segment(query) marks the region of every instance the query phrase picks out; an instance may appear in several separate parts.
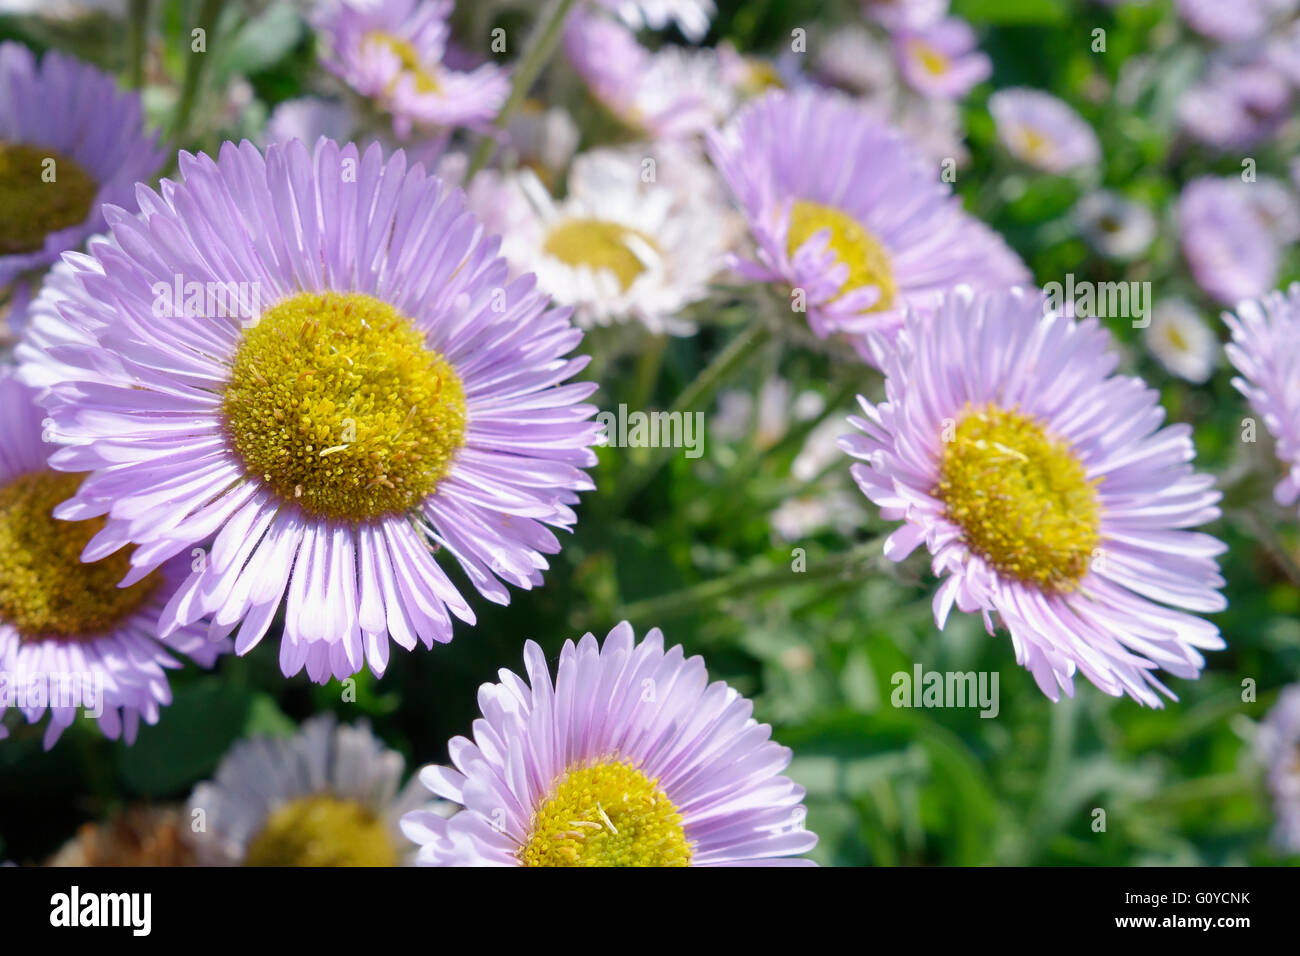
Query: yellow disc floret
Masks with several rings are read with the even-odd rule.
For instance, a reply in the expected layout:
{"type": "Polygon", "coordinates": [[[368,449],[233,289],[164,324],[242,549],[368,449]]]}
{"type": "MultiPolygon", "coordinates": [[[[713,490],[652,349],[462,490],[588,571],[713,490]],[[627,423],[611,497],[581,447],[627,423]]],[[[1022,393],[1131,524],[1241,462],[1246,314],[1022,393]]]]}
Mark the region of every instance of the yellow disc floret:
{"type": "Polygon", "coordinates": [[[528,842],[520,849],[520,861],[526,866],[688,866],[694,849],[686,836],[680,812],[654,781],[628,762],[610,761],[570,770],[557,783],[543,804],[535,812],[528,842]]]}
{"type": "Polygon", "coordinates": [[[573,267],[586,266],[594,270],[608,269],[618,277],[622,291],[626,291],[645,269],[642,259],[628,243],[632,236],[654,249],[653,241],[638,231],[616,223],[594,219],[569,219],[561,222],[550,230],[544,243],[544,251],[573,267]]]}
{"type": "Polygon", "coordinates": [[[423,63],[413,44],[398,36],[381,31],[372,31],[366,35],[365,41],[381,45],[397,57],[402,67],[402,75],[409,75],[413,77],[416,92],[423,94],[436,93],[441,90],[441,84],[435,72],[423,63]]]}
{"type": "Polygon", "coordinates": [[[98,186],[88,173],[71,158],[47,148],[0,140],[0,256],[40,251],[48,234],[85,222],[89,214],[98,186]]]}
{"type": "Polygon", "coordinates": [[[450,469],[455,453],[465,442],[467,413],[463,384],[449,362],[425,344],[425,336],[395,307],[363,293],[299,293],[265,310],[258,324],[243,331],[222,405],[227,434],[249,473],[259,478],[283,498],[295,501],[310,514],[358,522],[411,510],[430,494],[450,469]]]}
{"type": "Polygon", "coordinates": [[[830,229],[829,247],[839,262],[848,266],[849,274],[839,290],[841,294],[865,286],[874,286],[880,289],[880,299],[867,311],[880,311],[892,307],[897,291],[889,255],[883,244],[852,217],[837,208],[805,200],[797,200],[792,204],[787,241],[787,254],[792,257],[807,240],[823,229],[830,229]]]}
{"type": "Polygon", "coordinates": [[[933,493],[946,504],[948,517],[962,527],[966,544],[1002,574],[1051,593],[1073,591],[1087,570],[1089,561],[1100,541],[1097,487],[1101,479],[1089,480],[1084,466],[1068,443],[1052,437],[1033,416],[991,405],[966,412],[943,449],[939,484],[933,493]]]}
{"type": "Polygon", "coordinates": [[[23,641],[50,639],[89,640],[106,634],[142,607],[158,585],[157,573],[126,589],[117,586],[130,569],[129,550],[121,550],[97,562],[85,564],[79,558],[88,541],[104,527],[105,518],[66,522],[52,517],[53,509],[75,493],[82,475],[41,471],[25,474],[0,488],[0,622],[14,627],[23,641]]]}
{"type": "Polygon", "coordinates": [[[356,866],[391,867],[398,864],[399,856],[387,827],[374,813],[356,801],[321,794],[294,799],[274,810],[257,836],[250,841],[244,860],[244,866],[319,867],[341,867],[356,866]]]}

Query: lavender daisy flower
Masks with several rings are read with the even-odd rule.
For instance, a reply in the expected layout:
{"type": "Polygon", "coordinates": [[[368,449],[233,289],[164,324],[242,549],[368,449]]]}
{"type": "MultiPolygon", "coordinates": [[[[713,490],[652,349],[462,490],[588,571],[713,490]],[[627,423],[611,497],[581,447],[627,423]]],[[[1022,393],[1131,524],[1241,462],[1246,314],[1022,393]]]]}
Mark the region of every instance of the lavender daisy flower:
{"type": "MultiPolygon", "coordinates": [[[[217,638],[239,629],[236,652],[244,654],[261,640],[284,605],[280,663],[286,676],[304,669],[318,682],[387,667],[390,637],[405,649],[451,640],[451,614],[472,624],[476,616],[435,558],[438,551],[455,560],[484,598],[508,604],[507,585],[535,587],[560,543],[547,526],[570,529],[578,491],[593,487],[582,468],[595,463],[590,383],[561,384],[587,363],[565,357],[582,338],[564,310],[550,309],[530,277],[508,280],[506,265],[456,193],[396,155],[320,140],[313,154],[298,141],[259,153],[250,143],[223,145],[218,159],[180,154],[181,182],[165,182],[161,195],[140,187],[141,215],[106,209],[115,242],[91,246],[95,263],[74,262],[85,301],[58,307],[69,336],[90,336],[95,345],[57,348],[51,358],[72,370],[45,395],[53,438],[66,446],[50,459],[56,469],[92,472],[59,517],[111,516],[90,549],[101,556],[134,541],[129,585],[170,556],[215,540],[209,557],[172,597],[161,618],[165,635],[212,613],[217,638]]],[[[29,374],[43,359],[35,348],[23,362],[29,374]]]]}
{"type": "Polygon", "coordinates": [[[891,31],[921,30],[934,25],[945,17],[949,8],[949,0],[861,0],[862,9],[865,14],[891,31]]]}
{"type": "Polygon", "coordinates": [[[82,563],[83,552],[93,552],[93,539],[104,524],[103,519],[78,522],[56,520],[50,512],[75,492],[81,476],[48,469],[45,458],[54,448],[42,439],[42,417],[33,391],[18,382],[10,369],[0,370],[0,687],[0,716],[12,705],[33,725],[50,713],[43,746],[49,750],[81,710],[96,718],[104,736],[134,742],[141,719],[153,725],[171,698],[166,671],[180,667],[175,651],[210,667],[229,642],[209,642],[206,627],[184,626],[160,641],[155,622],[169,593],[190,571],[189,555],[168,563],[125,589],[116,586],[129,567],[126,553],[100,559],[93,553],[82,563]]]}
{"type": "Polygon", "coordinates": [[[1127,199],[1118,193],[1103,190],[1090,193],[1082,198],[1076,206],[1073,216],[1081,232],[1092,248],[1105,257],[1123,261],[1131,260],[1143,254],[1155,239],[1158,230],[1155,216],[1147,206],[1127,199]]]}
{"type": "Polygon", "coordinates": [[[992,70],[991,60],[978,49],[974,31],[967,22],[958,18],[946,18],[933,25],[917,31],[904,31],[894,34],[894,49],[901,73],[910,86],[924,95],[943,98],[961,98],[975,85],[989,78],[992,70]]]}
{"type": "Polygon", "coordinates": [[[1281,251],[1276,237],[1261,221],[1260,214],[1252,199],[1252,185],[1231,178],[1199,177],[1185,186],[1178,202],[1177,209],[1182,250],[1197,284],[1222,304],[1231,306],[1243,299],[1259,296],[1274,287],[1279,272],[1281,251]]]}
{"type": "Polygon", "coordinates": [[[996,288],[1029,281],[1028,271],[997,235],[962,210],[960,201],[939,178],[939,165],[929,163],[909,142],[868,111],[839,94],[806,90],[793,93],[772,92],[744,109],[726,131],[709,136],[709,151],[744,213],[757,249],[757,261],[738,261],[735,268],[749,280],[787,284],[804,295],[809,326],[821,339],[837,332],[848,332],[866,358],[871,356],[865,335],[897,329],[907,308],[934,310],[946,291],[963,282],[996,288]]]}
{"type": "Polygon", "coordinates": [[[420,847],[417,862],[422,865],[572,866],[811,865],[807,859],[788,859],[813,849],[817,837],[804,828],[803,788],[778,773],[790,762],[791,752],[770,740],[771,728],[752,719],[752,703],[721,681],[710,684],[702,657],[687,658],[679,645],[665,651],[662,632],[653,628],[639,644],[625,621],[611,631],[601,647],[591,634],[563,646],[554,685],[542,649],[530,640],[523,650],[528,681],[505,669],[500,684],[483,684],[478,694],[484,718],[475,722],[473,741],[459,736],[449,743],[453,767],[427,766],[419,776],[430,790],[464,808],[447,818],[428,812],[412,812],[402,819],[403,832],[420,847]]]}
{"type": "Polygon", "coordinates": [[[263,737],[238,742],[220,762],[213,780],[198,785],[190,798],[186,819],[194,822],[191,839],[199,865],[232,866],[392,866],[413,864],[414,854],[399,830],[401,816],[422,807],[432,817],[451,808],[432,800],[414,777],[402,788],[405,759],[372,734],[367,724],[337,726],[332,715],[307,720],[292,738],[263,737]]]}
{"type": "Polygon", "coordinates": [[[851,24],[835,30],[816,46],[816,58],[813,70],[815,77],[825,85],[833,86],[847,93],[874,100],[886,100],[892,96],[895,84],[893,63],[888,45],[874,34],[862,26],[851,24]]]}
{"type": "MultiPolygon", "coordinates": [[[[163,156],[156,146],[156,136],[146,136],[139,94],[119,92],[112,77],[89,65],[56,52],[48,52],[38,61],[32,52],[18,43],[0,43],[0,289],[15,280],[23,272],[48,266],[67,250],[76,248],[104,225],[100,204],[128,202],[136,181],[146,179],[161,164],[163,156]]],[[[21,316],[10,315],[11,325],[21,325],[21,316]]]]}
{"type": "Polygon", "coordinates": [[[724,256],[731,241],[730,211],[710,198],[721,194],[713,171],[690,150],[666,144],[662,148],[638,147],[596,150],[578,157],[569,173],[566,199],[556,202],[530,169],[507,181],[486,205],[510,210],[511,229],[503,233],[502,252],[516,271],[536,273],[539,288],[561,304],[575,306],[575,319],[585,327],[638,320],[653,332],[689,333],[694,327],[677,317],[683,308],[708,296],[708,283],[724,267],[724,256]],[[646,171],[652,167],[655,175],[647,181],[646,171]]]}
{"type": "Polygon", "coordinates": [[[1297,8],[1297,0],[1234,0],[1230,4],[1219,0],[1176,0],[1176,11],[1191,28],[1212,40],[1226,44],[1255,39],[1263,36],[1274,23],[1284,19],[1297,8]]]}
{"type": "Polygon", "coordinates": [[[979,297],[964,288],[948,298],[939,314],[927,323],[910,321],[885,368],[887,400],[877,405],[859,399],[865,417],[849,419],[863,434],[846,437],[841,446],[861,463],[852,466],[853,477],[886,519],[906,522],[884,544],[887,558],[900,561],[922,543],[931,551],[933,572],[944,578],[933,599],[936,623],[942,629],[953,607],[982,615],[991,634],[997,617],[1010,633],[1017,659],[1050,699],[1072,694],[1076,669],[1105,693],[1161,707],[1158,691],[1174,696],[1155,675],[1157,667],[1185,679],[1196,679],[1205,663],[1200,651],[1225,646],[1215,626],[1186,611],[1208,613],[1225,608],[1215,557],[1226,549],[1216,538],[1186,529],[1219,517],[1212,476],[1195,474],[1190,427],[1180,424],[1163,428],[1157,393],[1138,379],[1113,375],[1118,361],[1107,334],[1094,318],[1079,322],[1046,311],[1043,296],[1021,289],[979,297]]]}
{"type": "Polygon", "coordinates": [[[1182,299],[1167,299],[1156,305],[1150,324],[1144,331],[1145,342],[1149,350],[1171,374],[1197,384],[1204,383],[1210,378],[1218,359],[1219,343],[1213,332],[1192,304],[1182,299]]]}
{"type": "Polygon", "coordinates": [[[595,2],[617,16],[633,30],[661,30],[673,23],[687,39],[695,43],[700,42],[708,32],[712,16],[716,10],[713,0],[595,0],[595,2]]]}
{"type": "Polygon", "coordinates": [[[1265,59],[1267,63],[1286,77],[1293,87],[1300,88],[1300,20],[1294,20],[1276,31],[1271,35],[1266,46],[1265,59]]]}
{"type": "Polygon", "coordinates": [[[999,90],[989,98],[989,110],[995,121],[1000,141],[1015,158],[1032,167],[1058,175],[1097,163],[1101,156],[1099,143],[1090,125],[1065,102],[1043,91],[1024,87],[999,90]]]}
{"type": "Polygon", "coordinates": [[[1300,359],[1295,344],[1300,340],[1300,283],[1294,283],[1287,292],[1274,291],[1260,298],[1239,303],[1235,314],[1225,313],[1224,318],[1233,338],[1224,351],[1239,374],[1232,383],[1247,399],[1274,439],[1276,456],[1288,469],[1288,474],[1275,486],[1274,497],[1282,506],[1294,506],[1300,498],[1300,359]]]}
{"type": "Polygon", "coordinates": [[[1276,703],[1259,727],[1257,742],[1258,754],[1266,769],[1267,784],[1273,798],[1276,820],[1274,843],[1283,853],[1300,853],[1300,685],[1293,684],[1283,689],[1276,703]]]}
{"type": "Polygon", "coordinates": [[[496,115],[510,91],[507,73],[489,62],[469,71],[452,70],[446,63],[452,0],[342,0],[317,20],[328,47],[321,64],[392,117],[394,134],[401,140],[408,139],[417,127],[425,132],[463,126],[484,128],[496,115]]]}
{"type": "Polygon", "coordinates": [[[627,28],[605,17],[573,13],[565,29],[563,44],[569,61],[588,86],[593,96],[620,122],[648,140],[681,139],[694,136],[722,119],[733,108],[733,95],[724,80],[718,56],[712,49],[685,49],[669,45],[652,52],[639,44],[627,28]]]}
{"type": "Polygon", "coordinates": [[[1239,150],[1258,144],[1272,137],[1291,115],[1292,94],[1286,79],[1271,67],[1260,64],[1229,66],[1221,64],[1211,69],[1204,81],[1186,91],[1179,100],[1177,111],[1182,126],[1196,139],[1221,151],[1239,150]]]}

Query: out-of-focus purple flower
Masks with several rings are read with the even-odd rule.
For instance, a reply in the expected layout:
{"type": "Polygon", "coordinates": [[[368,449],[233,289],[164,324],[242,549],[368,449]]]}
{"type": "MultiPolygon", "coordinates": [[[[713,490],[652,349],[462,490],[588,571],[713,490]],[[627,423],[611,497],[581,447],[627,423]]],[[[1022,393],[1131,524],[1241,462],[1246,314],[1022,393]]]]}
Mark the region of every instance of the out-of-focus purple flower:
{"type": "Polygon", "coordinates": [[[735,98],[723,79],[717,53],[711,49],[685,49],[669,45],[652,52],[640,45],[627,27],[599,15],[572,14],[564,32],[564,49],[575,70],[583,77],[594,96],[621,122],[651,140],[684,138],[698,134],[729,114],[735,98]]]}
{"type": "Polygon", "coordinates": [[[813,75],[819,81],[853,95],[869,98],[884,97],[892,93],[895,83],[894,64],[889,45],[863,26],[851,24],[835,30],[816,45],[813,75]]]}
{"type": "Polygon", "coordinates": [[[992,68],[990,58],[978,50],[975,32],[967,22],[958,18],[946,18],[931,26],[913,31],[901,31],[894,34],[894,50],[902,74],[911,87],[926,96],[957,98],[963,96],[974,86],[990,77],[992,68]]]}
{"type": "Polygon", "coordinates": [[[418,127],[427,134],[456,127],[484,128],[495,116],[509,94],[508,74],[490,62],[469,71],[450,69],[445,61],[450,30],[448,21],[453,5],[451,0],[340,0],[334,6],[325,8],[316,19],[326,45],[321,59],[324,67],[392,117],[394,136],[406,141],[418,127]]]}
{"type": "Polygon", "coordinates": [[[1272,291],[1262,297],[1241,302],[1234,313],[1223,317],[1233,338],[1224,351],[1239,374],[1232,383],[1247,399],[1274,439],[1276,455],[1287,469],[1287,474],[1274,488],[1274,498],[1280,505],[1292,507],[1300,500],[1300,352],[1295,345],[1300,339],[1300,283],[1294,283],[1287,292],[1272,291]]]}
{"type": "Polygon", "coordinates": [[[1292,93],[1285,78],[1276,70],[1264,64],[1233,65],[1216,64],[1202,82],[1184,92],[1176,109],[1181,124],[1195,138],[1220,150],[1233,150],[1247,148],[1271,137],[1291,115],[1292,93]]]}
{"type": "Polygon", "coordinates": [[[995,121],[1000,140],[1013,156],[1028,165],[1055,174],[1063,174],[1075,169],[1097,163],[1101,156],[1098,140],[1091,126],[1065,102],[1041,90],[1020,87],[999,90],[990,97],[989,109],[995,121]]]}
{"type": "Polygon", "coordinates": [[[1279,274],[1280,249],[1276,238],[1263,224],[1250,192],[1252,185],[1233,178],[1201,177],[1187,183],[1179,199],[1177,211],[1182,249],[1196,282],[1220,303],[1231,306],[1244,299],[1258,296],[1273,288],[1279,274]]]}
{"type": "Polygon", "coordinates": [[[861,0],[863,11],[866,15],[891,31],[921,30],[933,25],[942,19],[949,10],[950,0],[861,0]]]}
{"type": "Polygon", "coordinates": [[[1256,743],[1258,755],[1265,768],[1267,784],[1272,796],[1276,821],[1273,836],[1275,844],[1283,853],[1300,853],[1300,684],[1292,684],[1281,691],[1276,703],[1260,725],[1256,743]]]}
{"type": "Polygon", "coordinates": [[[1210,39],[1225,44],[1251,40],[1263,36],[1272,25],[1293,13],[1297,7],[1297,0],[1176,0],[1176,9],[1184,21],[1195,30],[1210,39]]]}

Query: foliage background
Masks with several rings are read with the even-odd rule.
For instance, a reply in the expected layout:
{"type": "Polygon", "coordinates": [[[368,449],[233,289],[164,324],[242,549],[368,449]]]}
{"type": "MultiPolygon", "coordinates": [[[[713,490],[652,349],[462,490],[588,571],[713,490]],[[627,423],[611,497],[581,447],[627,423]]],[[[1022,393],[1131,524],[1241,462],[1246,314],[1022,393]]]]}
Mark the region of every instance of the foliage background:
{"type": "MultiPolygon", "coordinates": [[[[555,656],[565,640],[629,617],[639,634],[656,625],[747,696],[795,757],[789,773],[809,790],[807,825],[822,838],[813,856],[824,864],[1258,864],[1289,862],[1268,847],[1271,810],[1249,742],[1278,689],[1300,675],[1300,598],[1295,515],[1275,508],[1267,491],[1278,474],[1268,446],[1238,441],[1245,408],[1222,365],[1210,383],[1196,388],[1170,376],[1144,352],[1137,333],[1123,320],[1111,327],[1126,349],[1124,367],[1161,388],[1170,420],[1193,423],[1202,467],[1230,476],[1224,519],[1207,529],[1232,545],[1223,562],[1230,608],[1216,619],[1229,643],[1198,682],[1171,681],[1181,700],[1157,711],[1107,697],[1080,678],[1075,698],[1053,706],[1015,662],[1006,634],[988,637],[977,619],[956,614],[942,634],[931,617],[932,580],[923,554],[897,567],[852,551],[885,530],[872,515],[845,534],[833,530],[790,544],[773,535],[769,513],[785,498],[844,480],[847,458],[807,486],[789,475],[802,433],[756,455],[751,442],[709,439],[697,462],[677,456],[623,506],[624,484],[642,463],[635,450],[603,449],[596,492],[584,498],[576,533],[553,562],[543,589],[513,593],[508,608],[473,600],[480,622],[435,651],[395,655],[383,681],[359,674],[356,703],[344,703],[341,685],[318,686],[279,674],[273,635],[245,659],[226,658],[212,674],[189,667],[173,676],[175,702],[132,748],[104,740],[90,721],[77,721],[53,752],[42,752],[39,728],[10,720],[11,739],[0,745],[0,857],[31,863],[49,855],[82,824],[132,802],[182,800],[242,735],[287,733],[311,714],[333,710],[343,722],[364,718],[414,766],[446,760],[446,743],[476,717],[475,688],[503,667],[520,669],[522,642],[530,636],[555,656]],[[920,663],[929,671],[999,671],[1002,708],[995,720],[961,709],[896,709],[890,705],[890,675],[920,663]],[[807,573],[789,571],[795,546],[806,551],[807,573]],[[1092,830],[1094,808],[1106,810],[1106,832],[1092,830]],[[1259,699],[1243,702],[1244,679],[1256,681],[1259,699]]],[[[1178,293],[1217,313],[1189,282],[1169,212],[1183,183],[1200,172],[1238,173],[1240,160],[1186,148],[1173,127],[1173,103],[1204,63],[1205,51],[1175,25],[1168,1],[1113,9],[1083,0],[953,0],[953,11],[976,25],[995,72],[963,105],[972,160],[958,175],[958,191],[1025,257],[1041,283],[1064,277],[1150,279],[1158,296],[1178,293]],[[986,101],[990,89],[1021,84],[1044,88],[1074,104],[1097,129],[1106,158],[1101,183],[1152,205],[1161,214],[1161,235],[1146,258],[1121,270],[1093,256],[1065,218],[1084,187],[1077,180],[1015,173],[999,162],[986,101]],[[1127,104],[1115,92],[1127,62],[1148,57],[1155,77],[1127,104]],[[1090,51],[1091,29],[1107,30],[1107,54],[1090,51]]],[[[260,13],[226,8],[189,147],[212,150],[222,139],[254,134],[271,106],[304,92],[316,67],[312,38],[288,7],[260,5],[260,13]],[[230,84],[243,77],[254,95],[236,111],[225,107],[230,84]]],[[[628,328],[589,337],[600,407],[665,408],[749,318],[753,299],[724,297],[710,307],[697,337],[658,342],[628,328]]],[[[775,52],[797,26],[814,38],[858,15],[855,4],[792,0],[722,0],[709,42],[728,37],[743,51],[775,52]]],[[[833,397],[844,412],[852,390],[880,398],[880,377],[823,353],[778,340],[729,385],[753,391],[770,371],[833,397]]],[[[111,20],[76,32],[0,18],[0,37],[67,49],[113,70],[123,70],[129,40],[111,20]]],[[[146,105],[159,118],[172,109],[195,4],[156,2],[156,57],[146,105]]],[[[1296,145],[1282,140],[1258,155],[1260,170],[1283,174],[1296,145]]],[[[512,31],[528,22],[530,4],[494,5],[487,15],[512,31]]],[[[574,88],[558,61],[542,80],[559,92],[574,88]]],[[[1282,279],[1300,279],[1296,250],[1290,249],[1282,279]]]]}

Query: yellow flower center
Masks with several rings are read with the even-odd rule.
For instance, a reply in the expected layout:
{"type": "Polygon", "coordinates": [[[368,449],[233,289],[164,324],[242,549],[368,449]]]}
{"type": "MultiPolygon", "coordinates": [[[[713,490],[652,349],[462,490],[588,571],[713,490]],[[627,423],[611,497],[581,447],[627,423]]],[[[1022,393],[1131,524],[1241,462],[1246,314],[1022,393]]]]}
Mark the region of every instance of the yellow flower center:
{"type": "Polygon", "coordinates": [[[681,814],[656,783],[626,761],[610,761],[568,771],[534,815],[530,838],[519,854],[524,866],[644,866],[649,867],[688,866],[694,849],[686,837],[681,814]]]}
{"type": "Polygon", "coordinates": [[[1019,144],[1021,156],[1030,160],[1040,160],[1048,154],[1050,141],[1048,137],[1035,128],[1024,126],[1019,129],[1016,138],[1019,144]]]}
{"type": "Polygon", "coordinates": [[[410,42],[395,35],[382,31],[370,31],[365,38],[366,42],[381,45],[397,57],[401,63],[404,75],[408,74],[413,77],[416,91],[421,94],[436,93],[441,90],[441,84],[435,72],[424,64],[415,48],[410,42]]]}
{"type": "Polygon", "coordinates": [[[1049,435],[1035,418],[990,404],[983,409],[969,410],[944,448],[935,496],[945,502],[949,518],[962,527],[967,545],[1000,573],[1049,592],[1068,592],[1077,587],[1100,540],[1097,486],[1101,479],[1089,480],[1082,463],[1068,444],[1049,435]]]}
{"type": "Polygon", "coordinates": [[[363,293],[298,293],[265,311],[257,325],[244,330],[222,405],[227,434],[249,473],[260,478],[282,498],[295,500],[310,514],[359,522],[412,509],[433,492],[465,440],[467,412],[462,382],[449,362],[425,344],[425,336],[395,307],[363,293]]]}
{"type": "Polygon", "coordinates": [[[774,64],[757,57],[746,57],[744,62],[745,68],[745,80],[743,86],[743,92],[748,96],[757,96],[772,89],[784,89],[786,85],[784,79],[774,64]]]}
{"type": "Polygon", "coordinates": [[[912,39],[910,43],[911,50],[923,67],[929,74],[937,76],[943,74],[950,69],[950,61],[948,57],[934,46],[918,39],[912,39]]]}
{"type": "Polygon", "coordinates": [[[243,865],[252,867],[267,866],[302,867],[396,866],[399,861],[398,852],[384,822],[357,801],[321,794],[294,799],[273,811],[260,832],[249,844],[243,865]]]}
{"type": "Polygon", "coordinates": [[[130,550],[123,549],[94,564],[83,563],[79,557],[89,540],[105,526],[104,517],[81,521],[62,521],[53,517],[52,510],[75,493],[82,475],[42,471],[23,475],[0,488],[0,620],[14,627],[23,641],[50,639],[89,641],[111,631],[144,604],[160,581],[157,572],[125,590],[116,586],[130,569],[130,550]]]}
{"type": "Polygon", "coordinates": [[[586,266],[594,271],[611,270],[618,279],[622,290],[626,291],[645,268],[642,258],[628,241],[634,238],[656,250],[655,245],[651,239],[638,231],[617,223],[594,219],[569,219],[558,224],[549,231],[544,244],[544,250],[568,265],[575,267],[586,266]]]}
{"type": "Polygon", "coordinates": [[[880,299],[868,311],[881,311],[892,307],[897,292],[889,256],[883,244],[852,217],[836,208],[805,200],[797,200],[792,204],[787,241],[787,254],[793,256],[804,243],[819,231],[830,228],[830,247],[840,262],[849,266],[849,276],[839,289],[840,294],[865,286],[877,286],[881,293],[880,299]]]}
{"type": "Polygon", "coordinates": [[[98,186],[88,173],[70,157],[46,148],[0,140],[0,255],[28,253],[42,249],[47,234],[82,223],[88,217],[98,186]]]}

